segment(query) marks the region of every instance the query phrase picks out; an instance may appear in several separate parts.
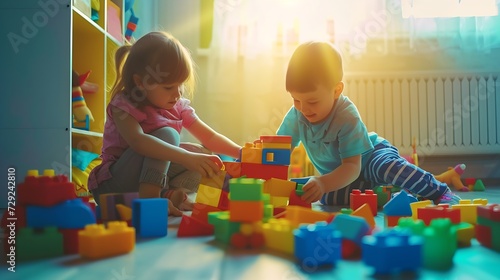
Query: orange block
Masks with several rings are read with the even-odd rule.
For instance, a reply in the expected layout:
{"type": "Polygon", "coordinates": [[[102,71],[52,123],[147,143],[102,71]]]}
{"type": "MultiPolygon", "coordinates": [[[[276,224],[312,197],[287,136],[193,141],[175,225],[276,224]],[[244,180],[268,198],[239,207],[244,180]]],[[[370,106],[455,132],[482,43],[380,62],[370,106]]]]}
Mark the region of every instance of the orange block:
{"type": "Polygon", "coordinates": [[[389,216],[385,215],[385,219],[384,217],[386,227],[393,227],[397,226],[398,223],[400,218],[403,218],[407,216],[389,216]]]}
{"type": "Polygon", "coordinates": [[[272,196],[285,197],[289,197],[292,191],[296,191],[295,190],[297,183],[292,181],[275,178],[270,178],[263,183],[263,191],[264,193],[268,193],[272,196]]]}
{"type": "Polygon", "coordinates": [[[330,217],[331,213],[315,211],[311,209],[299,206],[288,206],[286,209],[285,219],[289,220],[293,224],[294,228],[303,223],[312,224],[318,221],[327,221],[330,217]]]}
{"type": "Polygon", "coordinates": [[[375,226],[375,223],[374,216],[372,212],[371,207],[368,203],[364,203],[361,207],[358,208],[350,214],[353,216],[358,216],[364,218],[370,226],[372,228],[376,227],[375,226]]]}
{"type": "Polygon", "coordinates": [[[264,216],[264,206],[263,201],[229,201],[229,220],[235,222],[254,222],[261,221],[264,216]]]}
{"type": "Polygon", "coordinates": [[[241,150],[241,162],[250,163],[254,163],[261,164],[262,162],[262,150],[261,146],[260,148],[255,147],[252,143],[246,143],[244,147],[241,150]]]}
{"type": "Polygon", "coordinates": [[[108,223],[108,229],[105,229],[102,224],[92,224],[88,225],[78,233],[78,238],[79,254],[83,257],[94,259],[103,258],[126,253],[132,251],[135,246],[135,228],[126,226],[128,225],[124,222],[118,221],[113,221],[108,223]]]}
{"type": "Polygon", "coordinates": [[[241,176],[241,163],[239,162],[223,162],[225,167],[225,171],[233,178],[237,178],[241,176]]]}

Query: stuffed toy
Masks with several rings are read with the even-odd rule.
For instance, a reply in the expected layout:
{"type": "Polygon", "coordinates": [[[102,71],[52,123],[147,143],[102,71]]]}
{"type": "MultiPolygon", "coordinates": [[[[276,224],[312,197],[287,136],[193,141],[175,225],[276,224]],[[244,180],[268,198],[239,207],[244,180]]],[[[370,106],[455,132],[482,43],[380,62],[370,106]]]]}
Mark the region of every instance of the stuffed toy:
{"type": "Polygon", "coordinates": [[[463,185],[461,181],[461,176],[464,172],[466,167],[465,164],[459,164],[454,167],[455,168],[449,167],[448,166],[448,170],[438,175],[435,175],[435,178],[439,181],[447,184],[448,186],[453,187],[458,191],[466,192],[469,191],[468,187],[463,185]]]}
{"type": "Polygon", "coordinates": [[[73,114],[75,121],[80,122],[87,122],[87,116],[90,121],[95,121],[90,110],[87,106],[84,98],[83,93],[94,93],[98,90],[98,86],[94,83],[86,82],[87,79],[90,74],[90,71],[80,76],[76,71],[72,70],[72,106],[73,114]]]}

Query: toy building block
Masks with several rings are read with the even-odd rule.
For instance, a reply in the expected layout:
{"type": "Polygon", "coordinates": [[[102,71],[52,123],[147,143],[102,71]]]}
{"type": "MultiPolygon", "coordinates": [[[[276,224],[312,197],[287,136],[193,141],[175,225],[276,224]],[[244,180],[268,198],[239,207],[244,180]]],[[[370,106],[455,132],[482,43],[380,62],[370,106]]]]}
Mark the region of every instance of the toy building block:
{"type": "Polygon", "coordinates": [[[230,198],[231,201],[261,201],[263,193],[263,185],[264,181],[260,179],[250,178],[234,178],[229,180],[230,198]]]}
{"type": "Polygon", "coordinates": [[[442,218],[449,218],[452,224],[456,224],[460,223],[460,209],[451,209],[440,206],[433,205],[429,205],[429,206],[417,209],[417,218],[423,220],[426,225],[429,225],[433,219],[442,218]]]}
{"type": "Polygon", "coordinates": [[[127,193],[116,193],[102,194],[99,196],[99,200],[100,217],[103,221],[107,221],[120,220],[118,210],[117,212],[116,205],[121,204],[126,206],[132,208],[132,201],[139,198],[138,192],[129,192],[127,193]]]}
{"type": "Polygon", "coordinates": [[[362,242],[362,259],[365,265],[369,266],[374,268],[375,274],[392,274],[407,271],[416,271],[420,269],[422,265],[422,255],[424,239],[420,236],[411,235],[409,231],[404,231],[392,229],[376,233],[373,235],[363,237],[362,242]]]}
{"type": "Polygon", "coordinates": [[[291,152],[291,143],[269,143],[263,142],[265,143],[261,143],[262,147],[262,149],[273,149],[290,150],[291,152]]]}
{"type": "Polygon", "coordinates": [[[297,183],[292,181],[274,178],[270,178],[270,179],[265,181],[263,184],[263,192],[266,193],[270,194],[271,196],[288,197],[289,197],[290,193],[295,190],[297,183]]]}
{"type": "Polygon", "coordinates": [[[459,203],[460,204],[452,205],[452,209],[459,209],[460,211],[460,221],[462,222],[466,222],[475,225],[477,222],[477,207],[481,205],[486,205],[488,200],[484,199],[474,199],[472,202],[469,198],[469,200],[460,200],[459,203]]]}
{"type": "Polygon", "coordinates": [[[361,240],[363,236],[367,235],[370,231],[370,227],[364,218],[355,216],[342,214],[337,214],[333,220],[330,225],[341,232],[343,238],[348,239],[355,242],[356,244],[361,245],[361,240]]]}
{"type": "Polygon", "coordinates": [[[252,163],[261,164],[263,156],[262,155],[262,146],[257,146],[252,143],[245,143],[241,150],[241,162],[244,163],[252,163]]]}
{"type": "Polygon", "coordinates": [[[471,245],[471,241],[474,236],[475,226],[466,222],[460,222],[460,223],[453,225],[451,225],[455,228],[457,235],[457,243],[458,247],[470,247],[471,245]]]}
{"type": "Polygon", "coordinates": [[[214,235],[214,226],[208,223],[208,221],[203,221],[183,214],[177,233],[177,237],[186,237],[205,236],[214,235]]]}
{"type": "Polygon", "coordinates": [[[277,135],[264,135],[259,137],[260,141],[260,142],[265,143],[291,143],[292,139],[292,137],[291,136],[277,135]]]}
{"type": "Polygon", "coordinates": [[[206,185],[200,184],[198,190],[195,201],[197,203],[199,203],[212,206],[214,207],[218,207],[222,191],[222,189],[211,187],[206,185]]]}
{"type": "Polygon", "coordinates": [[[125,221],[131,221],[132,219],[132,208],[126,206],[122,204],[117,204],[116,207],[117,211],[119,214],[120,220],[125,221]]]}
{"type": "Polygon", "coordinates": [[[81,229],[58,229],[58,231],[62,234],[63,240],[63,246],[64,254],[68,255],[69,254],[77,254],[78,252],[78,233],[81,229]]]}
{"type": "Polygon", "coordinates": [[[407,216],[391,216],[385,215],[384,217],[384,221],[385,227],[389,228],[390,227],[394,227],[398,225],[400,219],[402,218],[409,217],[407,216]]]}
{"type": "Polygon", "coordinates": [[[341,245],[341,251],[342,249],[341,255],[342,259],[349,260],[358,260],[362,257],[361,250],[361,244],[359,244],[353,241],[348,239],[342,238],[341,245]]]}
{"type": "Polygon", "coordinates": [[[273,149],[267,148],[269,149],[262,149],[262,164],[279,165],[290,165],[291,151],[290,149],[273,149]]]}
{"type": "Polygon", "coordinates": [[[470,191],[467,187],[462,184],[461,180],[461,176],[464,172],[466,168],[465,164],[459,164],[454,167],[455,168],[449,167],[448,166],[448,170],[438,175],[435,175],[435,178],[439,181],[443,183],[445,183],[449,186],[454,188],[458,191],[470,191]]]}
{"type": "Polygon", "coordinates": [[[302,196],[304,192],[303,189],[304,184],[297,184],[295,191],[296,194],[300,196],[302,196]]]}
{"type": "Polygon", "coordinates": [[[28,206],[26,209],[26,223],[28,227],[38,228],[49,227],[54,227],[66,229],[80,229],[85,227],[85,225],[96,223],[95,215],[92,211],[81,199],[77,198],[78,199],[68,200],[51,207],[35,206],[28,206]]]}
{"type": "MultiPolygon", "coordinates": [[[[412,196],[405,191],[401,191],[401,192],[394,194],[392,198],[383,206],[383,212],[388,216],[412,216],[412,212],[411,203],[418,201],[412,196]]],[[[430,200],[429,203],[430,205],[430,200]]]]}
{"type": "Polygon", "coordinates": [[[425,268],[437,270],[442,270],[449,269],[453,264],[453,260],[457,247],[457,239],[456,228],[452,227],[452,223],[448,218],[432,220],[429,226],[425,228],[423,232],[424,242],[423,252],[424,266],[425,268]]]}
{"type": "Polygon", "coordinates": [[[214,232],[215,240],[225,244],[230,244],[230,240],[232,235],[240,231],[240,227],[241,223],[239,222],[233,222],[229,221],[229,211],[222,211],[220,212],[213,212],[208,214],[208,223],[214,226],[214,232]]]}
{"type": "Polygon", "coordinates": [[[392,193],[394,193],[400,190],[400,188],[392,186],[378,186],[374,188],[375,195],[376,193],[377,195],[377,205],[378,209],[382,209],[385,204],[392,198],[392,193]]]}
{"type": "Polygon", "coordinates": [[[249,178],[256,178],[266,180],[273,178],[277,178],[285,180],[289,179],[288,178],[288,165],[272,165],[266,164],[268,165],[261,164],[242,162],[241,165],[241,176],[245,176],[249,178]]]}
{"type": "Polygon", "coordinates": [[[307,208],[311,208],[311,203],[308,203],[302,200],[300,196],[294,191],[290,192],[289,201],[288,205],[293,206],[298,206],[307,208]]]}
{"type": "Polygon", "coordinates": [[[302,225],[297,229],[293,231],[294,241],[294,255],[300,263],[303,268],[311,267],[315,267],[327,265],[335,265],[341,258],[341,232],[326,224],[326,222],[319,222],[309,225],[302,225]],[[328,243],[328,247],[324,245],[328,243]]]}
{"type": "Polygon", "coordinates": [[[262,229],[262,233],[264,234],[266,247],[271,249],[290,254],[293,254],[294,248],[294,238],[292,234],[294,227],[288,220],[282,219],[276,219],[272,218],[266,223],[261,225],[262,229]]]}
{"type": "Polygon", "coordinates": [[[219,203],[217,207],[218,208],[223,211],[225,210],[229,210],[229,189],[228,191],[224,191],[224,189],[221,193],[220,200],[219,198],[219,203]]]}
{"type": "Polygon", "coordinates": [[[239,249],[252,248],[259,248],[265,245],[265,238],[263,234],[261,233],[254,233],[248,236],[241,233],[236,233],[231,236],[230,244],[235,247],[239,249]]]}
{"type": "Polygon", "coordinates": [[[353,189],[351,193],[350,194],[350,207],[353,211],[360,207],[364,204],[366,203],[370,206],[371,210],[371,211],[374,216],[377,215],[378,210],[377,209],[377,194],[374,193],[373,190],[368,190],[368,189],[363,193],[358,189],[353,189]]]}
{"type": "Polygon", "coordinates": [[[474,190],[474,186],[476,182],[476,179],[474,178],[465,178],[464,181],[465,181],[465,185],[467,186],[470,191],[473,191],[474,190]]]}
{"type": "Polygon", "coordinates": [[[55,176],[53,170],[45,170],[43,176],[38,176],[38,170],[30,170],[25,178],[24,182],[19,184],[17,188],[17,201],[18,205],[52,206],[67,200],[76,198],[75,187],[73,183],[68,181],[68,178],[64,175],[59,175],[55,176]]]}
{"type": "Polygon", "coordinates": [[[261,221],[264,216],[264,206],[263,201],[238,201],[230,200],[229,205],[230,205],[229,220],[233,222],[254,222],[261,221]]]}
{"type": "Polygon", "coordinates": [[[353,216],[356,216],[364,218],[367,222],[371,228],[375,228],[376,225],[373,213],[370,211],[372,211],[370,205],[367,203],[366,203],[359,207],[354,211],[350,214],[353,216]]]}
{"type": "Polygon", "coordinates": [[[201,221],[208,222],[208,213],[221,211],[221,209],[212,206],[199,203],[195,203],[192,210],[191,217],[201,221]]]}
{"type": "Polygon", "coordinates": [[[134,249],[135,243],[135,229],[132,227],[128,227],[126,223],[121,221],[110,221],[107,229],[102,225],[94,224],[85,226],[85,229],[79,232],[79,254],[83,257],[91,259],[98,259],[128,253],[134,249]]]}
{"type": "Polygon", "coordinates": [[[270,199],[270,203],[272,204],[274,208],[286,207],[287,206],[289,201],[289,197],[284,197],[272,196],[270,199]]]}
{"type": "Polygon", "coordinates": [[[478,216],[477,220],[476,231],[476,237],[479,243],[484,246],[500,252],[500,204],[492,204],[485,206],[478,206],[477,211],[478,216]]]}
{"type": "Polygon", "coordinates": [[[424,200],[422,201],[412,202],[410,203],[411,213],[411,217],[415,220],[417,220],[418,210],[416,209],[420,208],[425,207],[429,205],[432,205],[432,202],[429,200],[424,200]]]}
{"type": "Polygon", "coordinates": [[[272,204],[265,204],[264,207],[264,213],[263,222],[268,222],[268,220],[274,216],[274,208],[272,204]]]}
{"type": "Polygon", "coordinates": [[[168,219],[168,199],[164,198],[149,198],[145,199],[136,199],[133,201],[132,212],[132,223],[136,230],[138,236],[147,238],[152,237],[162,237],[167,235],[168,219]]]}
{"type": "MultiPolygon", "coordinates": [[[[32,228],[20,228],[16,235],[16,245],[14,255],[18,261],[25,261],[62,256],[64,252],[63,247],[63,237],[56,227],[47,227],[40,230],[36,230],[32,228]]],[[[6,257],[10,257],[8,253],[6,257]]]]}
{"type": "Polygon", "coordinates": [[[410,230],[413,234],[419,235],[423,235],[424,230],[426,227],[423,221],[421,220],[415,220],[412,218],[408,217],[404,217],[400,219],[399,220],[397,227],[399,228],[406,229],[410,230]]]}
{"type": "Polygon", "coordinates": [[[285,219],[289,220],[294,227],[298,227],[301,223],[305,223],[310,224],[315,223],[319,221],[326,221],[330,217],[330,213],[324,212],[315,211],[304,207],[296,206],[288,206],[286,209],[285,219]]]}
{"type": "Polygon", "coordinates": [[[485,187],[482,181],[483,180],[476,180],[476,181],[473,188],[474,191],[485,191],[485,187]]]}
{"type": "Polygon", "coordinates": [[[201,184],[215,188],[222,189],[225,181],[227,172],[223,170],[220,170],[219,173],[211,177],[206,177],[202,176],[200,180],[200,184],[201,184]]]}
{"type": "Polygon", "coordinates": [[[236,178],[241,177],[241,162],[230,162],[224,161],[225,170],[231,177],[236,178]]]}
{"type": "Polygon", "coordinates": [[[295,183],[304,185],[305,184],[309,181],[310,177],[303,177],[301,178],[291,178],[290,181],[295,182],[295,183]]]}

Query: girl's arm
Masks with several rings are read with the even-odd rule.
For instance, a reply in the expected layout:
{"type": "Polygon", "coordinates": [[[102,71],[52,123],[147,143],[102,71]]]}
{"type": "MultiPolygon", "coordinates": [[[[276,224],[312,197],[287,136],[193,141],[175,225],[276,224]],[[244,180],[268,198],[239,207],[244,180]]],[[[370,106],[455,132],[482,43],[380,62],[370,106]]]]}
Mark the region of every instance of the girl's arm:
{"type": "Polygon", "coordinates": [[[329,192],[338,190],[345,187],[357,179],[361,171],[361,155],[356,155],[342,160],[342,164],[331,172],[321,176],[315,177],[311,177],[307,183],[303,187],[304,194],[303,194],[301,199],[309,203],[320,199],[322,195],[329,192]]]}
{"type": "Polygon", "coordinates": [[[123,110],[114,107],[112,111],[113,118],[119,133],[133,150],[139,154],[152,158],[166,161],[170,161],[178,163],[186,167],[187,169],[199,172],[203,176],[211,176],[219,171],[222,164],[220,158],[214,155],[199,154],[190,152],[171,144],[165,142],[154,136],[144,133],[137,120],[123,110]]]}
{"type": "Polygon", "coordinates": [[[197,119],[187,130],[196,138],[201,142],[201,144],[210,150],[215,153],[222,154],[235,158],[239,158],[241,146],[240,146],[225,136],[217,132],[201,120],[197,119]]]}

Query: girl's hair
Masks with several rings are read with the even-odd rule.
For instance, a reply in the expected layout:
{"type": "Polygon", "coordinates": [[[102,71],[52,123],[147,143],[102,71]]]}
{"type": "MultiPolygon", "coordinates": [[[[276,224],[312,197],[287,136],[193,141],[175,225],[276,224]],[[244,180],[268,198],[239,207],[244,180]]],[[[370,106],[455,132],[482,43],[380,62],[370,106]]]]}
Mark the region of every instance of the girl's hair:
{"type": "Polygon", "coordinates": [[[304,92],[315,91],[317,85],[322,85],[330,89],[343,79],[343,73],[342,58],[340,53],[332,44],[325,42],[307,42],[298,46],[290,59],[286,75],[286,89],[289,93],[293,91],[300,92],[304,92]]]}
{"type": "Polygon", "coordinates": [[[150,32],[142,37],[131,45],[126,45],[122,46],[116,51],[115,56],[116,79],[111,90],[111,99],[121,91],[134,101],[140,104],[144,104],[148,100],[144,97],[144,93],[136,86],[133,75],[137,75],[141,78],[145,88],[146,87],[157,84],[165,84],[182,83],[184,84],[182,93],[190,94],[194,91],[195,77],[193,66],[193,62],[189,51],[175,38],[171,34],[164,32],[150,32]]]}

